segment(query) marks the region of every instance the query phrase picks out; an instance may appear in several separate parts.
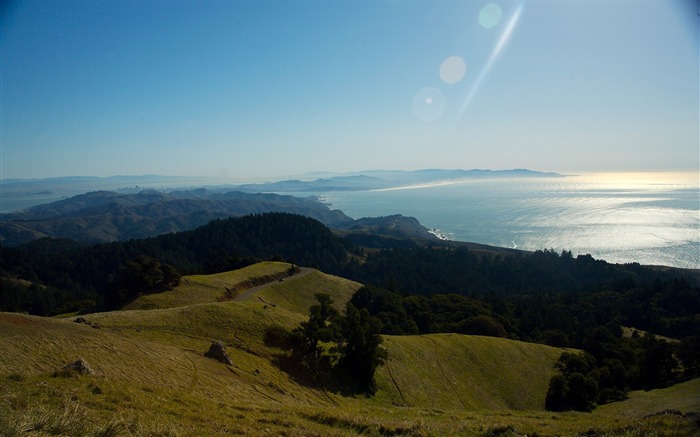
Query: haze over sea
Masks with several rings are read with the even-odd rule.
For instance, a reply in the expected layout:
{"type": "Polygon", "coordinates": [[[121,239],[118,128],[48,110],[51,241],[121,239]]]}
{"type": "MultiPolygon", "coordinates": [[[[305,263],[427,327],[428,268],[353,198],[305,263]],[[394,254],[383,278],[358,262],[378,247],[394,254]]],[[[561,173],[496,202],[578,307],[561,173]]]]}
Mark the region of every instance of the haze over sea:
{"type": "Polygon", "coordinates": [[[588,174],[558,178],[479,180],[377,191],[324,193],[327,202],[354,218],[400,214],[416,217],[424,226],[435,230],[449,239],[530,250],[546,249],[571,250],[574,255],[591,254],[594,258],[616,263],[636,262],[649,265],[663,265],[686,268],[700,268],[700,192],[699,173],[622,173],[588,174]]]}
{"type": "MultiPolygon", "coordinates": [[[[637,263],[700,269],[700,174],[696,172],[676,172],[672,173],[599,173],[562,177],[477,179],[373,191],[302,192],[297,196],[320,195],[333,209],[339,209],[353,218],[384,216],[398,214],[415,217],[425,226],[448,239],[528,250],[549,249],[572,251],[574,255],[585,254],[614,263],[637,263]]],[[[71,191],[64,188],[41,186],[50,191],[27,194],[0,193],[0,210],[7,212],[57,200],[87,191],[102,189],[114,190],[123,181],[91,180],[91,189],[75,188],[71,191]]],[[[146,180],[139,182],[141,189],[148,188],[169,191],[183,186],[181,180],[167,184],[159,177],[153,186],[146,180]]],[[[206,180],[188,179],[188,188],[207,185],[206,180]]]]}

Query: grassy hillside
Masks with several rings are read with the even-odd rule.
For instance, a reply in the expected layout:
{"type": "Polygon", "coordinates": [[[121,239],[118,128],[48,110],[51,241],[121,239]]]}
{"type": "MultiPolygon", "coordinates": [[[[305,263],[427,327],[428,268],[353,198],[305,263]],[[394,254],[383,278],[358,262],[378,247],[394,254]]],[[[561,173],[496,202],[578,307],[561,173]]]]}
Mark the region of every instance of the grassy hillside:
{"type": "Polygon", "coordinates": [[[55,319],[0,312],[0,436],[21,432],[37,435],[479,435],[508,434],[570,435],[589,431],[592,426],[636,436],[649,427],[685,431],[690,425],[682,417],[666,416],[640,420],[646,414],[665,409],[665,405],[683,405],[682,411],[700,410],[697,381],[664,392],[636,394],[624,404],[608,406],[593,414],[572,413],[554,414],[543,411],[544,397],[553,366],[562,349],[495,338],[446,334],[384,338],[390,361],[377,372],[378,392],[374,398],[348,397],[301,384],[275,365],[276,350],[263,345],[264,330],[273,323],[291,327],[303,320],[316,292],[329,293],[341,308],[360,284],[313,270],[263,287],[243,301],[216,302],[223,288],[287,268],[287,264],[265,263],[239,271],[203,277],[186,277],[178,290],[136,299],[128,310],[86,315],[82,324],[70,319],[55,319]],[[213,339],[223,340],[235,365],[228,366],[203,356],[213,339]],[[94,374],[53,376],[57,370],[82,356],[94,370],[94,374]]]}
{"type": "Polygon", "coordinates": [[[422,336],[386,336],[384,345],[389,350],[389,362],[379,370],[377,376],[380,390],[376,398],[393,404],[415,406],[431,406],[435,408],[454,410],[543,410],[545,397],[549,381],[554,372],[553,364],[561,354],[562,349],[491,337],[469,336],[454,334],[435,334],[422,336]]]}
{"type": "Polygon", "coordinates": [[[281,282],[274,283],[256,293],[256,297],[260,297],[265,301],[293,312],[308,316],[308,310],[310,306],[316,304],[315,294],[322,293],[330,295],[339,311],[343,311],[346,304],[352,296],[362,285],[356,282],[339,277],[325,274],[317,270],[310,270],[307,275],[286,279],[281,282]]]}
{"type": "Polygon", "coordinates": [[[700,379],[695,379],[666,388],[648,391],[635,391],[630,393],[628,399],[624,401],[603,405],[596,410],[596,414],[623,417],[637,417],[641,415],[645,416],[652,415],[659,412],[659,406],[663,404],[663,410],[675,410],[685,414],[693,411],[700,412],[700,379]]]}
{"type": "Polygon", "coordinates": [[[140,296],[134,301],[127,305],[122,309],[157,309],[178,307],[201,303],[211,303],[224,299],[227,289],[238,288],[237,286],[243,286],[241,290],[252,285],[246,282],[261,280],[265,278],[285,275],[291,264],[276,262],[262,262],[237,270],[209,275],[193,275],[183,277],[179,286],[171,291],[140,296]]]}

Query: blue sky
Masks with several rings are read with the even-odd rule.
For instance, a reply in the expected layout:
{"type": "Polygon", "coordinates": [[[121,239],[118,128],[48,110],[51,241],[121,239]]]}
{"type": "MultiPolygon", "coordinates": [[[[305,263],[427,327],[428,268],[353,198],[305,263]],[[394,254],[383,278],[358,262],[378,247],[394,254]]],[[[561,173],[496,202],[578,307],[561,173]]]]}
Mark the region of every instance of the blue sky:
{"type": "Polygon", "coordinates": [[[80,175],[150,174],[212,176],[238,181],[283,177],[317,171],[342,172],[375,169],[464,168],[525,168],[561,172],[699,170],[699,64],[698,1],[323,1],[40,1],[4,2],[1,25],[1,178],[29,178],[80,175]]]}

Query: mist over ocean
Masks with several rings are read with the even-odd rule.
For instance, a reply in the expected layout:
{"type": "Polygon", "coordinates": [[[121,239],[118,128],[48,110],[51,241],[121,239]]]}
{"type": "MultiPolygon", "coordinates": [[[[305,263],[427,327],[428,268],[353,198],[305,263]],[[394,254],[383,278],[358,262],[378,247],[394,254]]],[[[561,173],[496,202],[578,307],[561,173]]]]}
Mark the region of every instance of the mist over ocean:
{"type": "MultiPolygon", "coordinates": [[[[452,240],[472,242],[527,250],[550,249],[572,251],[574,255],[586,254],[615,263],[637,262],[649,265],[664,265],[686,268],[700,268],[700,173],[609,173],[547,178],[472,179],[457,183],[436,184],[377,191],[343,191],[295,194],[299,196],[314,194],[324,197],[331,208],[339,209],[354,218],[383,216],[397,214],[416,217],[423,225],[452,240]]],[[[28,195],[13,195],[4,192],[0,199],[0,210],[7,212],[57,200],[86,191],[62,192],[58,189],[28,195]]],[[[169,190],[160,182],[160,189],[169,190]]]]}
{"type": "Polygon", "coordinates": [[[686,268],[700,268],[700,187],[698,173],[618,173],[614,174],[590,174],[560,178],[483,180],[472,180],[459,183],[367,192],[335,192],[323,194],[332,208],[340,209],[353,218],[399,214],[416,217],[424,226],[434,229],[449,239],[530,250],[546,249],[570,250],[575,254],[591,254],[594,258],[616,263],[637,262],[650,265],[664,265],[686,268]]]}

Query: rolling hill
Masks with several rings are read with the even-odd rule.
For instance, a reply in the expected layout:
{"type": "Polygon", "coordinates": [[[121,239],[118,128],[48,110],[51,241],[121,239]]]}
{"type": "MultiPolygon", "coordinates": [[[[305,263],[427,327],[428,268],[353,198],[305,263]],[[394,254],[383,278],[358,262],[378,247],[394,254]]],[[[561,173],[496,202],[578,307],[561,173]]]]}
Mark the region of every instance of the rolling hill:
{"type": "MultiPolygon", "coordinates": [[[[390,360],[376,374],[379,389],[375,397],[347,396],[300,382],[276,366],[279,350],[265,345],[264,332],[271,324],[292,328],[305,318],[317,292],[330,294],[340,309],[361,284],[310,269],[289,277],[290,264],[267,262],[230,272],[185,277],[176,290],[139,297],[121,310],[75,317],[48,318],[0,312],[0,435],[29,432],[38,435],[482,435],[512,434],[569,435],[600,429],[613,432],[654,425],[660,429],[691,429],[683,416],[659,416],[643,419],[654,407],[645,407],[635,414],[636,397],[631,397],[622,418],[617,411],[555,414],[543,411],[544,397],[553,366],[562,349],[496,338],[450,334],[384,337],[390,360]],[[203,356],[213,339],[224,342],[234,364],[229,366],[203,356]],[[59,369],[80,357],[87,361],[95,373],[81,376],[59,369]]],[[[700,402],[695,398],[678,407],[684,412],[700,409],[700,402]]],[[[687,392],[680,389],[662,395],[658,410],[664,401],[687,392]]]]}
{"type": "Polygon", "coordinates": [[[96,243],[148,238],[164,234],[191,230],[205,225],[213,220],[272,212],[292,213],[316,219],[327,226],[347,234],[373,234],[381,237],[414,239],[436,241],[436,237],[432,234],[414,218],[397,215],[386,217],[354,219],[337,210],[332,210],[315,197],[296,197],[287,195],[248,193],[234,191],[222,192],[202,189],[166,193],[152,190],[129,194],[106,191],[92,192],[37,206],[18,212],[0,214],[0,245],[14,246],[45,238],[68,239],[84,243],[96,243]]]}
{"type": "Polygon", "coordinates": [[[470,179],[499,178],[563,177],[558,174],[519,169],[507,170],[450,170],[429,169],[412,171],[394,171],[378,170],[333,176],[314,180],[290,180],[259,184],[230,185],[191,189],[163,188],[167,186],[190,186],[213,182],[205,179],[152,176],[127,176],[107,178],[57,178],[41,180],[0,180],[6,195],[31,198],[35,194],[44,194],[62,199],[16,211],[0,214],[0,245],[14,246],[46,237],[70,239],[90,243],[107,242],[149,237],[197,228],[215,219],[269,212],[287,212],[314,218],[332,228],[365,232],[372,231],[395,238],[416,238],[434,240],[434,236],[414,219],[397,216],[389,218],[354,220],[338,210],[332,210],[314,197],[299,197],[270,193],[313,193],[383,189],[421,184],[470,179]],[[143,184],[147,187],[160,187],[159,190],[142,188],[137,184],[143,184]],[[123,188],[132,183],[135,187],[123,188]]]}
{"type": "Polygon", "coordinates": [[[91,243],[116,241],[157,236],[162,234],[194,229],[215,219],[269,212],[288,212],[315,218],[330,227],[353,220],[340,211],[330,209],[314,198],[304,198],[271,194],[254,194],[238,192],[216,192],[204,189],[165,193],[153,190],[130,194],[103,191],[86,193],[47,204],[35,206],[26,210],[0,215],[0,243],[7,246],[22,244],[45,237],[62,238],[91,243]]]}
{"type": "Polygon", "coordinates": [[[499,170],[477,169],[466,170],[460,169],[449,170],[445,169],[422,169],[409,171],[395,170],[372,170],[336,175],[332,174],[327,177],[310,180],[288,180],[258,184],[246,184],[237,186],[236,189],[248,192],[289,192],[293,193],[310,192],[355,191],[381,189],[388,189],[407,186],[478,179],[527,178],[539,178],[564,177],[558,173],[536,171],[524,169],[499,170]]]}

